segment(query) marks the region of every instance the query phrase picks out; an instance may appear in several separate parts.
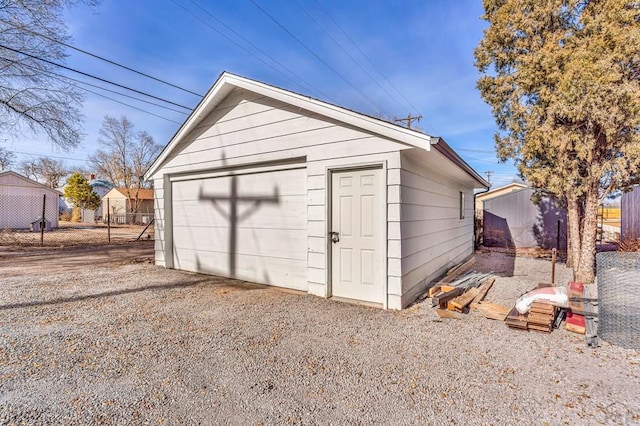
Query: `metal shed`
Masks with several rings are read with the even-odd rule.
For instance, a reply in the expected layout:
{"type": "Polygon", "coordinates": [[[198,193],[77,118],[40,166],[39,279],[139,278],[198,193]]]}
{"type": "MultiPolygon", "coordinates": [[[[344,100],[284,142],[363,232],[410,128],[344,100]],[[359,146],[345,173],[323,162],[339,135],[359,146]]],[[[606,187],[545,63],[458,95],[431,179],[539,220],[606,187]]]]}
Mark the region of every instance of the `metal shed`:
{"type": "Polygon", "coordinates": [[[484,201],[484,218],[483,229],[485,246],[519,248],[541,247],[546,249],[553,248],[565,250],[567,245],[567,225],[566,210],[559,207],[554,198],[539,191],[540,196],[533,198],[536,190],[532,188],[525,188],[484,201]]]}

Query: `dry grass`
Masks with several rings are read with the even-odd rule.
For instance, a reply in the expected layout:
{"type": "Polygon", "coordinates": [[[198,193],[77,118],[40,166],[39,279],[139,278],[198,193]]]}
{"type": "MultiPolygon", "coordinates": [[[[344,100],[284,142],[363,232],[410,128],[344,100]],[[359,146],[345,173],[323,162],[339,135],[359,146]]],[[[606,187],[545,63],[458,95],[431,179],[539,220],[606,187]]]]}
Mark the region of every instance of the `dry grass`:
{"type": "MultiPolygon", "coordinates": [[[[60,221],[59,227],[51,231],[44,231],[42,242],[40,232],[32,232],[28,230],[18,230],[6,229],[0,230],[0,245],[5,249],[40,246],[54,247],[87,246],[103,244],[116,244],[134,240],[144,231],[144,226],[128,225],[112,226],[110,230],[103,224],[88,224],[60,221]]],[[[154,239],[154,230],[152,225],[143,234],[140,239],[154,239]]]]}
{"type": "Polygon", "coordinates": [[[618,246],[618,251],[627,252],[636,252],[640,251],[640,239],[627,239],[625,240],[620,242],[618,246]]]}

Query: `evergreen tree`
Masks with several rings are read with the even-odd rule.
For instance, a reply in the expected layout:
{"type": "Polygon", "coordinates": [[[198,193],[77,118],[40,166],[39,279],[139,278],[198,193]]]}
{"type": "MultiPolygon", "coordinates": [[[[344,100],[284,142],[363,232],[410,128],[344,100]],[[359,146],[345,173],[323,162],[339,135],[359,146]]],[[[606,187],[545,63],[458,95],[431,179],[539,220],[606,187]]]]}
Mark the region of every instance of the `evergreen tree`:
{"type": "Polygon", "coordinates": [[[71,201],[75,208],[90,209],[94,210],[98,208],[101,202],[100,198],[93,190],[87,179],[81,173],[75,173],[67,179],[66,185],[64,191],[64,196],[71,201]]]}
{"type": "Polygon", "coordinates": [[[533,185],[547,190],[566,202],[568,214],[569,242],[569,261],[574,271],[574,279],[584,282],[593,282],[598,207],[612,190],[629,186],[640,173],[640,3],[621,0],[484,0],[485,16],[489,26],[475,52],[476,64],[482,75],[477,85],[484,99],[492,108],[499,130],[495,137],[498,154],[501,160],[514,159],[522,176],[533,185]]]}

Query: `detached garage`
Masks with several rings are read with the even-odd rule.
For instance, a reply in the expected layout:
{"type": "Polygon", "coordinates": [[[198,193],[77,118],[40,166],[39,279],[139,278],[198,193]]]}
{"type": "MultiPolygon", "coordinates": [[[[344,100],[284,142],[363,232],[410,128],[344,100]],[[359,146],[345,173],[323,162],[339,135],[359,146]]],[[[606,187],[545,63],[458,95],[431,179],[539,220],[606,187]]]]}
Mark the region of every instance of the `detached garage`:
{"type": "Polygon", "coordinates": [[[288,91],[224,72],[146,173],[145,178],[153,180],[155,189],[156,263],[165,267],[223,276],[305,291],[319,296],[355,300],[390,309],[400,309],[413,301],[437,275],[473,254],[473,189],[489,187],[487,182],[465,163],[443,140],[288,91]]]}
{"type": "Polygon", "coordinates": [[[38,226],[43,216],[43,202],[45,209],[44,217],[46,221],[47,230],[58,227],[59,205],[60,192],[12,171],[1,171],[0,176],[0,229],[29,229],[35,221],[38,226]]]}

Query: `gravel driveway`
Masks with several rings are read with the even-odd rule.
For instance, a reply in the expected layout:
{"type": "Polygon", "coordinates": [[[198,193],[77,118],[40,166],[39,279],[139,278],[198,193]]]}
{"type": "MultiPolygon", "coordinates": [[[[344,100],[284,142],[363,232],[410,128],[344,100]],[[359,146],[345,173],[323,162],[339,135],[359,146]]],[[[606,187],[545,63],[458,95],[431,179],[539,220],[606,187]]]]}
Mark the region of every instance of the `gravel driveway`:
{"type": "MultiPolygon", "coordinates": [[[[559,329],[548,335],[509,329],[501,322],[486,320],[475,312],[460,319],[439,320],[427,300],[401,312],[385,311],[220,278],[162,269],[150,263],[152,246],[145,243],[124,247],[46,252],[33,256],[13,253],[0,256],[0,421],[5,424],[536,424],[640,424],[640,353],[605,344],[596,350],[586,347],[583,337],[559,329]]],[[[501,275],[486,300],[508,303],[537,282],[547,281],[551,265],[546,260],[517,258],[494,253],[478,255],[477,270],[494,270],[501,275]]],[[[569,271],[559,267],[560,282],[568,280],[569,271]]]]}

